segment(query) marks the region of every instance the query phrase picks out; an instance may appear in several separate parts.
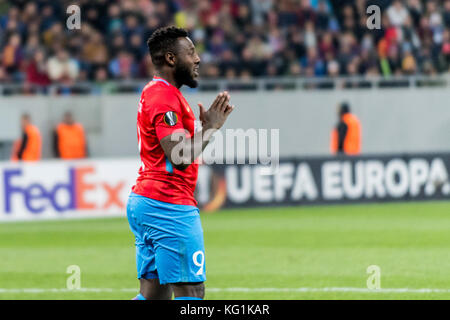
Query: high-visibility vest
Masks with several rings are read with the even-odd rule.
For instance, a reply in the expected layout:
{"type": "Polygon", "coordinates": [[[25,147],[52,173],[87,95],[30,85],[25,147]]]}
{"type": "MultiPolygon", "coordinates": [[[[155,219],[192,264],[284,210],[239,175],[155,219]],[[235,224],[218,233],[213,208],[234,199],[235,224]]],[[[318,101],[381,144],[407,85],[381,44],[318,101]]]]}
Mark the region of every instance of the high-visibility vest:
{"type": "Polygon", "coordinates": [[[11,156],[10,160],[13,161],[18,161],[18,152],[22,142],[22,140],[20,139],[14,141],[12,147],[11,156]]]}
{"type": "Polygon", "coordinates": [[[338,150],[338,133],[336,128],[334,128],[331,133],[330,146],[330,150],[332,154],[336,154],[338,150]]]}
{"type": "MultiPolygon", "coordinates": [[[[359,155],[361,152],[361,126],[359,121],[355,115],[349,113],[345,113],[341,118],[341,122],[342,120],[347,126],[347,131],[346,136],[344,140],[343,147],[343,152],[348,155],[359,155]]],[[[336,127],[332,132],[331,136],[331,140],[330,147],[332,153],[336,153],[338,150],[338,139],[339,139],[336,127]]]]}
{"type": "Polygon", "coordinates": [[[40,160],[41,156],[41,150],[42,146],[41,137],[40,133],[37,127],[31,124],[28,124],[25,129],[25,132],[28,138],[25,149],[22,154],[22,159],[20,160],[27,161],[35,161],[40,160]]]}
{"type": "Polygon", "coordinates": [[[56,132],[58,141],[58,145],[57,145],[60,157],[63,159],[77,159],[86,157],[86,144],[84,132],[82,125],[77,123],[71,124],[60,123],[56,128],[56,132]]]}

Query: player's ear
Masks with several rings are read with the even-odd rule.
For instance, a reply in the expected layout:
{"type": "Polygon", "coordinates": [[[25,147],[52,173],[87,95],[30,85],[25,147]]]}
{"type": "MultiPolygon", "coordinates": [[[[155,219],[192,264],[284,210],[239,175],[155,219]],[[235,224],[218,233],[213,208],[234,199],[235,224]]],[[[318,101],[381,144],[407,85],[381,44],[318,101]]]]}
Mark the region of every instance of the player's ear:
{"type": "Polygon", "coordinates": [[[174,53],[169,51],[165,53],[165,60],[167,64],[171,67],[174,67],[176,63],[176,57],[174,53]]]}

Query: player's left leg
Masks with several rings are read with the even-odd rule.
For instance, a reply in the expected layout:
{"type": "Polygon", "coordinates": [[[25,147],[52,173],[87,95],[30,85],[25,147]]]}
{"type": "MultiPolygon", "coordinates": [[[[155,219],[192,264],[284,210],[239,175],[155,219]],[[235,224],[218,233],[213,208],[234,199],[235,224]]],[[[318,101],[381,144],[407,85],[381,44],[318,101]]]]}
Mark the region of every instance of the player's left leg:
{"type": "Polygon", "coordinates": [[[181,209],[181,206],[175,207],[166,215],[164,228],[159,225],[151,228],[151,236],[154,242],[156,267],[161,284],[169,284],[173,291],[175,299],[179,300],[183,299],[200,300],[204,298],[205,290],[204,281],[206,280],[205,269],[205,254],[203,234],[198,208],[193,207],[181,209]]]}
{"type": "MultiPolygon", "coordinates": [[[[205,253],[202,227],[198,208],[193,206],[171,204],[132,194],[129,198],[127,213],[131,228],[136,237],[138,279],[158,279],[161,286],[166,286],[175,292],[175,297],[204,298],[204,287],[203,283],[206,279],[205,272],[205,253]]],[[[149,297],[157,291],[157,296],[168,296],[169,292],[165,291],[164,287],[155,286],[155,281],[143,282],[141,294],[144,298],[149,297]]]]}

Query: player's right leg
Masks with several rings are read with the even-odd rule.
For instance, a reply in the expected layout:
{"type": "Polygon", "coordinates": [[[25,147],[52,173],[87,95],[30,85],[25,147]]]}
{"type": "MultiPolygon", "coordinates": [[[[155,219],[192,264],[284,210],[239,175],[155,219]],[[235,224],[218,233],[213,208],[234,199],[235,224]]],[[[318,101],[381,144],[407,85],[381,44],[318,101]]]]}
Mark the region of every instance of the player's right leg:
{"type": "Polygon", "coordinates": [[[140,295],[147,300],[171,300],[172,296],[172,288],[168,285],[162,285],[159,283],[159,279],[144,279],[140,279],[140,295]]]}
{"type": "Polygon", "coordinates": [[[149,237],[149,233],[143,222],[144,213],[147,209],[143,201],[142,197],[132,194],[128,197],[127,208],[127,217],[129,222],[130,228],[135,236],[136,256],[137,277],[140,281],[140,293],[132,300],[170,300],[172,297],[172,288],[168,285],[161,285],[159,281],[155,260],[155,254],[153,246],[149,237]]]}

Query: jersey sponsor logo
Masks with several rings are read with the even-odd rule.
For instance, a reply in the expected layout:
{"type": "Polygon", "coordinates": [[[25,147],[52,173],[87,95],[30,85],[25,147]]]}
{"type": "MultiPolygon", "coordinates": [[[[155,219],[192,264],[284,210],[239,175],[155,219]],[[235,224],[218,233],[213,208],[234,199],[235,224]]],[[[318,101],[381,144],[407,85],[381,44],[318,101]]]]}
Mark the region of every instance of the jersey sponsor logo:
{"type": "Polygon", "coordinates": [[[172,126],[176,125],[178,121],[178,117],[176,113],[172,111],[169,111],[165,113],[164,117],[164,121],[166,125],[172,126]]]}

